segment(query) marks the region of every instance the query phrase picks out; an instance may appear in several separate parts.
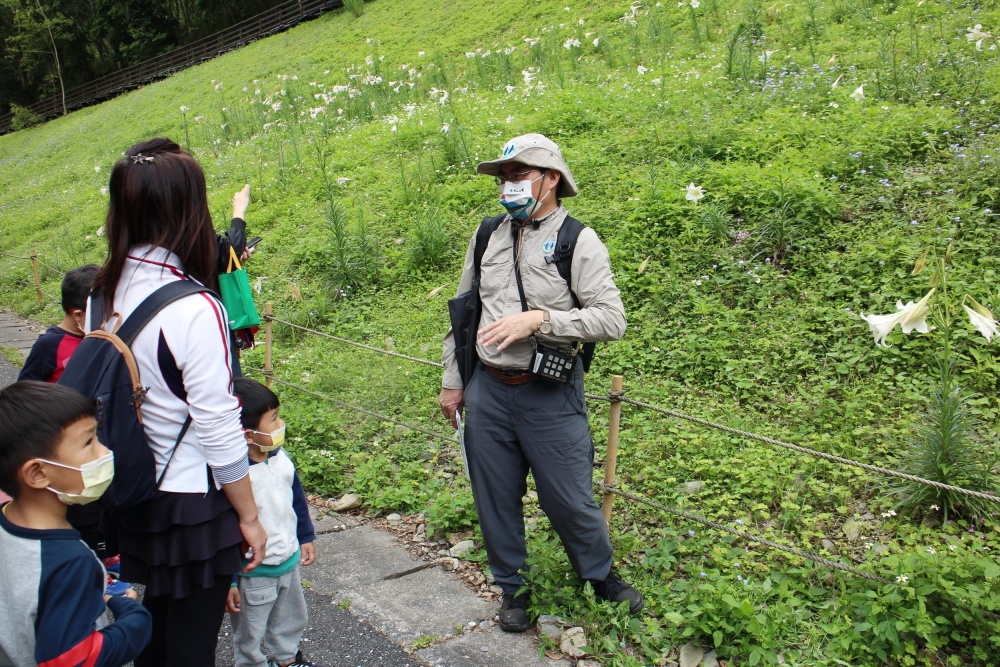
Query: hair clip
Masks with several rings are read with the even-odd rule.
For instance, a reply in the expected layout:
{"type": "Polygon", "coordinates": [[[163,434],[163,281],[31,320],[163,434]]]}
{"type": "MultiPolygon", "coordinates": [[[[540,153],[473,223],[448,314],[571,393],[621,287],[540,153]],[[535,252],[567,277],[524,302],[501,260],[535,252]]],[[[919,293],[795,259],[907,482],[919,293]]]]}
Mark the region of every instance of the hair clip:
{"type": "Polygon", "coordinates": [[[134,164],[139,164],[145,162],[155,162],[155,156],[144,156],[140,153],[133,156],[130,156],[134,164]]]}

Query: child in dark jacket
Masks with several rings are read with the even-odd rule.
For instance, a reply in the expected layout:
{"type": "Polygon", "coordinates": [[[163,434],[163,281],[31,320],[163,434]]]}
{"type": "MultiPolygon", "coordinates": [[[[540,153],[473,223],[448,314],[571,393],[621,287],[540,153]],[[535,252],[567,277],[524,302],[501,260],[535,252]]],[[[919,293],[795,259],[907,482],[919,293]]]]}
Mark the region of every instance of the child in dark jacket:
{"type": "Polygon", "coordinates": [[[34,666],[39,665],[118,667],[131,661],[151,640],[151,616],[135,599],[135,592],[119,597],[106,596],[106,570],[66,519],[67,506],[88,504],[98,499],[114,477],[114,455],[96,439],[95,407],[86,397],[64,386],[37,382],[18,382],[0,391],[0,488],[14,499],[0,507],[0,625],[0,665],[34,666]],[[107,608],[114,613],[115,623],[109,623],[107,608]]]}
{"type": "Polygon", "coordinates": [[[86,316],[87,301],[94,276],[99,269],[98,265],[90,264],[73,269],[66,274],[61,285],[61,294],[62,306],[65,314],[63,320],[57,325],[49,327],[35,342],[18,377],[19,381],[29,380],[55,383],[65,370],[66,364],[84,337],[83,323],[86,316]]]}

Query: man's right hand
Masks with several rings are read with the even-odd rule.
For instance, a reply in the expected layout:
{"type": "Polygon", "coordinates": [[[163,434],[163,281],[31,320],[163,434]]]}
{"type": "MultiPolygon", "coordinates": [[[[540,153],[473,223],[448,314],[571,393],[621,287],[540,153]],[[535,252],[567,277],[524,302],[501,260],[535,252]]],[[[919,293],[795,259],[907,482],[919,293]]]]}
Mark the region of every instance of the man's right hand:
{"type": "Polygon", "coordinates": [[[456,429],[458,428],[457,415],[464,406],[464,391],[461,389],[449,389],[445,388],[440,392],[439,401],[445,418],[449,420],[456,429]]]}

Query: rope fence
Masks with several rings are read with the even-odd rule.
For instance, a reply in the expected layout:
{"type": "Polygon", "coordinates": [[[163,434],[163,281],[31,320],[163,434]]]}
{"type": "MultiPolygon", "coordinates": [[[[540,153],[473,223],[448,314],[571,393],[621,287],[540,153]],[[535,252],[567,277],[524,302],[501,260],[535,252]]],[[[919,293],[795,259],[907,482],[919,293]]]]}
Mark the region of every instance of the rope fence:
{"type": "MultiPolygon", "coordinates": [[[[844,465],[860,468],[868,471],[902,479],[994,502],[1000,503],[1000,496],[946,484],[912,475],[885,467],[865,463],[779,440],[721,424],[642,401],[625,397],[624,392],[612,390],[608,395],[585,393],[586,398],[614,403],[619,402],[654,411],[658,413],[743,437],[844,465]]],[[[291,328],[337,341],[381,354],[435,367],[444,368],[442,363],[415,357],[358,342],[292,323],[266,314],[263,319],[275,322],[291,328]]]]}
{"type": "Polygon", "coordinates": [[[994,502],[1000,503],[1000,496],[950,485],[912,475],[880,466],[872,465],[778,440],[720,424],[641,401],[612,394],[604,396],[587,392],[586,397],[591,399],[625,403],[657,412],[669,416],[750,439],[770,444],[844,465],[851,466],[878,473],[994,502]]]}
{"type": "Polygon", "coordinates": [[[330,402],[342,407],[346,408],[419,432],[449,442],[456,442],[456,436],[435,431],[382,414],[342,400],[334,398],[307,388],[297,384],[280,379],[264,369],[246,366],[247,370],[260,373],[272,381],[290,387],[299,391],[330,402]]]}
{"type": "MultiPolygon", "coordinates": [[[[602,508],[606,521],[610,524],[613,498],[617,497],[667,513],[778,551],[805,559],[827,568],[843,572],[881,584],[891,583],[888,579],[860,569],[850,564],[787,545],[701,517],[632,492],[626,491],[615,485],[617,449],[622,404],[631,405],[735,435],[837,463],[940,488],[996,502],[1000,501],[1000,497],[933,481],[886,468],[856,461],[721,424],[624,396],[622,376],[615,376],[608,394],[585,393],[586,398],[612,403],[604,481],[594,481],[594,487],[603,493],[602,508]]],[[[385,421],[435,437],[450,443],[456,443],[456,437],[424,428],[326,395],[275,377],[271,365],[273,341],[271,325],[277,323],[298,331],[322,337],[380,354],[434,367],[444,367],[440,363],[369,345],[296,324],[273,316],[273,303],[267,303],[263,318],[267,332],[266,369],[249,369],[263,374],[266,378],[307,394],[385,421]]]]}
{"type": "MultiPolygon", "coordinates": [[[[857,461],[721,424],[625,396],[622,376],[615,376],[609,394],[584,393],[587,399],[610,402],[611,407],[605,477],[603,482],[595,481],[593,485],[603,493],[602,508],[606,521],[610,523],[613,497],[618,497],[668,513],[770,548],[809,560],[826,567],[848,573],[882,584],[891,583],[886,579],[844,563],[811,552],[781,544],[757,535],[715,522],[622,489],[615,485],[617,449],[622,403],[742,437],[833,462],[994,502],[1000,503],[1000,496],[949,485],[887,468],[857,461]]],[[[266,335],[264,368],[246,367],[248,371],[262,374],[268,384],[273,381],[297,391],[368,416],[451,443],[457,443],[457,436],[426,428],[313,390],[275,376],[272,367],[273,345],[272,324],[277,323],[295,330],[332,340],[379,354],[442,369],[441,363],[358,342],[274,317],[272,303],[267,302],[263,319],[266,335]]],[[[42,290],[38,272],[38,264],[60,274],[64,272],[38,260],[37,251],[26,257],[0,251],[0,255],[32,262],[35,286],[41,306],[43,295],[55,300],[54,296],[42,290]]]]}
{"type": "Polygon", "coordinates": [[[36,261],[41,265],[49,269],[54,272],[64,276],[66,275],[66,272],[60,270],[36,258],[36,261]]]}
{"type": "MultiPolygon", "coordinates": [[[[33,285],[36,291],[38,307],[41,307],[44,302],[43,296],[47,297],[53,302],[60,302],[61,298],[57,297],[42,289],[39,270],[40,265],[60,275],[65,276],[65,272],[44,262],[38,258],[38,254],[36,250],[32,250],[31,256],[23,256],[0,251],[0,256],[32,262],[33,281],[33,285]]],[[[28,281],[23,281],[25,286],[29,285],[28,281]]]]}
{"type": "Polygon", "coordinates": [[[266,314],[263,318],[289,327],[290,328],[306,332],[367,350],[417,363],[440,368],[444,368],[442,363],[415,357],[361,343],[306,327],[294,324],[285,320],[279,319],[266,314]]]}

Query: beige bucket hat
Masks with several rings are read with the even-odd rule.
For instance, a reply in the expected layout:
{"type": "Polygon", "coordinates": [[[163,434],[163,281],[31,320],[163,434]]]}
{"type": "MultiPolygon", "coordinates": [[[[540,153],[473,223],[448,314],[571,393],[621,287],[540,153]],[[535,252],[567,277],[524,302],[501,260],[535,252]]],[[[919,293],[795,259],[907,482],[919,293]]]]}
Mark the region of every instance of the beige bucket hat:
{"type": "Polygon", "coordinates": [[[499,176],[501,166],[508,163],[515,162],[542,169],[554,169],[560,173],[561,177],[557,192],[559,199],[578,195],[578,188],[557,144],[542,134],[525,134],[512,139],[505,144],[500,157],[494,160],[479,163],[476,171],[480,174],[499,176]]]}

